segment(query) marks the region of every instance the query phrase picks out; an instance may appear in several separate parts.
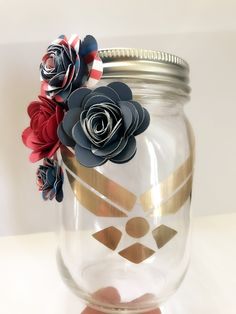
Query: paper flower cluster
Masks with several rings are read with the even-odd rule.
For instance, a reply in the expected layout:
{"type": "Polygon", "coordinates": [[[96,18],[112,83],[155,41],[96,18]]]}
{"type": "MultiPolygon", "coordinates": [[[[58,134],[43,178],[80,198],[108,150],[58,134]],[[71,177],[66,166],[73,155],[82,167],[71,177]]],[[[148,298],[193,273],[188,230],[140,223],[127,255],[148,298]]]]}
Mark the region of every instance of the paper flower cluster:
{"type": "Polygon", "coordinates": [[[75,151],[76,159],[85,167],[97,167],[108,161],[120,164],[127,162],[134,157],[136,150],[136,136],[145,131],[149,124],[150,118],[148,111],[137,102],[132,99],[131,89],[125,84],[121,82],[113,82],[106,86],[101,86],[95,89],[91,89],[100,79],[103,73],[102,62],[98,53],[98,46],[94,37],[88,34],[82,42],[77,35],[73,35],[68,39],[63,35],[49,45],[40,65],[41,93],[38,100],[31,102],[28,108],[28,114],[30,118],[30,126],[23,131],[22,138],[24,144],[31,149],[30,162],[36,162],[44,158],[43,165],[39,166],[37,173],[37,181],[44,199],[51,199],[55,197],[57,201],[61,201],[63,197],[62,188],[63,178],[62,171],[56,160],[56,153],[61,144],[69,146],[75,151]]]}

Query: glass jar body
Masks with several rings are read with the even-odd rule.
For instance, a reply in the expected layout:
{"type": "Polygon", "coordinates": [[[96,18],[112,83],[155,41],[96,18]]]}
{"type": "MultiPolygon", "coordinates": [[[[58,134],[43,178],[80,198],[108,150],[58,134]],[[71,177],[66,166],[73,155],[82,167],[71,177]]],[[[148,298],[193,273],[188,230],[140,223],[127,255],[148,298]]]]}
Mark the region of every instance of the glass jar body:
{"type": "MultiPolygon", "coordinates": [[[[189,257],[190,210],[193,164],[193,138],[191,128],[183,112],[184,98],[172,90],[166,90],[165,86],[132,80],[122,80],[132,88],[134,98],[138,101],[149,111],[151,119],[149,128],[143,133],[137,136],[137,153],[129,162],[119,165],[109,162],[94,169],[88,169],[78,165],[72,152],[65,148],[61,148],[62,166],[65,174],[64,191],[65,196],[61,210],[61,220],[59,234],[58,261],[61,273],[65,281],[86,303],[98,310],[109,313],[116,313],[122,309],[129,313],[140,313],[156,308],[174,292],[180,284],[187,269],[189,257]],[[113,291],[114,297],[109,297],[109,291],[113,291]]],[[[110,83],[102,80],[101,85],[110,83]]]]}

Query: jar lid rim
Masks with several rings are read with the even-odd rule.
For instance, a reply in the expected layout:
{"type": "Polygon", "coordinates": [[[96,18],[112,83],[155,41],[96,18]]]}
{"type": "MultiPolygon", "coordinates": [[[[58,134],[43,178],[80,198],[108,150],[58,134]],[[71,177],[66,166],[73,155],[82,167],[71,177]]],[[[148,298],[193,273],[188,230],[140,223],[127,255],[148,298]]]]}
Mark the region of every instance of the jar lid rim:
{"type": "Polygon", "coordinates": [[[103,79],[122,79],[136,79],[144,81],[155,82],[166,85],[181,91],[186,94],[190,94],[189,79],[189,67],[187,62],[180,58],[172,54],[158,51],[132,48],[110,48],[108,49],[103,49],[99,50],[99,55],[103,62],[103,79]]]}
{"type": "Polygon", "coordinates": [[[108,48],[106,49],[100,49],[99,51],[99,55],[102,60],[104,63],[114,61],[127,60],[137,60],[141,61],[143,60],[147,61],[163,63],[180,66],[181,67],[189,70],[189,66],[187,62],[183,59],[173,54],[161,51],[155,50],[142,49],[132,48],[108,48]]]}

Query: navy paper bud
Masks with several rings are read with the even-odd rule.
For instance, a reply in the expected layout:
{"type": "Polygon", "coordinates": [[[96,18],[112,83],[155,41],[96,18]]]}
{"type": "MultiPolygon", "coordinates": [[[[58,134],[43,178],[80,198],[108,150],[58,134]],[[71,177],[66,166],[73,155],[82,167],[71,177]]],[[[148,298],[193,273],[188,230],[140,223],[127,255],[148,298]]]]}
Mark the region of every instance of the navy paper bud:
{"type": "Polygon", "coordinates": [[[87,167],[95,167],[103,164],[109,160],[115,163],[124,163],[133,158],[136,152],[136,141],[135,136],[145,131],[150,122],[150,117],[148,111],[137,102],[132,100],[132,94],[131,90],[126,84],[119,82],[114,82],[106,86],[99,87],[92,91],[86,88],[79,88],[72,93],[68,100],[68,105],[69,109],[58,129],[58,135],[63,145],[74,147],[77,160],[83,165],[87,167]]]}
{"type": "Polygon", "coordinates": [[[62,168],[59,166],[57,161],[52,159],[46,158],[45,158],[43,162],[43,165],[40,165],[37,171],[37,185],[39,186],[39,190],[42,191],[42,196],[44,200],[52,200],[54,197],[60,203],[63,199],[63,192],[62,188],[63,184],[63,175],[62,168]]]}

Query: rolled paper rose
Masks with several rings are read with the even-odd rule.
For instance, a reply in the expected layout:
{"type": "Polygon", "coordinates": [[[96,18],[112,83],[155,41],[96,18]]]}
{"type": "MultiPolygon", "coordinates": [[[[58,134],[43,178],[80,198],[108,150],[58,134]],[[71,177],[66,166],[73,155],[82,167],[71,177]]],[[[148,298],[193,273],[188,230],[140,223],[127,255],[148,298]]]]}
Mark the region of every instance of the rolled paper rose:
{"type": "Polygon", "coordinates": [[[108,160],[115,163],[124,163],[133,158],[136,152],[136,141],[135,136],[145,131],[149,124],[150,118],[148,111],[137,102],[132,100],[132,93],[130,89],[126,84],[119,82],[113,82],[107,86],[99,87],[92,91],[86,88],[79,88],[72,93],[68,100],[68,111],[58,129],[58,135],[63,145],[74,147],[77,160],[83,165],[87,167],[95,167],[103,164],[108,160]]]}
{"type": "Polygon", "coordinates": [[[68,40],[65,35],[61,35],[57,40],[53,41],[51,45],[48,47],[47,52],[42,59],[42,62],[40,66],[40,70],[42,85],[41,87],[42,95],[49,97],[60,103],[65,102],[72,91],[81,86],[91,87],[96,84],[102,75],[102,62],[98,54],[98,48],[97,43],[94,37],[90,35],[86,36],[82,43],[77,35],[72,35],[68,40]]]}
{"type": "Polygon", "coordinates": [[[62,170],[57,161],[52,159],[46,158],[45,158],[43,162],[43,165],[40,165],[37,171],[37,184],[44,200],[52,200],[54,197],[60,203],[63,199],[63,192],[62,188],[63,184],[63,178],[64,178],[62,170]]]}
{"type": "Polygon", "coordinates": [[[58,137],[57,132],[57,128],[59,124],[62,120],[64,115],[64,109],[56,103],[49,99],[45,97],[39,96],[39,100],[31,102],[28,108],[28,113],[31,120],[30,122],[30,126],[23,131],[22,136],[23,143],[34,151],[30,155],[30,161],[35,162],[43,158],[48,157],[52,157],[55,153],[61,144],[58,137]]]}

